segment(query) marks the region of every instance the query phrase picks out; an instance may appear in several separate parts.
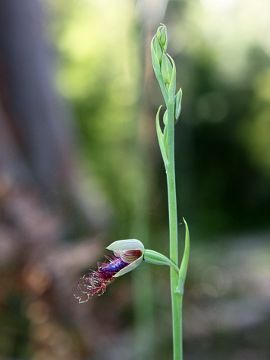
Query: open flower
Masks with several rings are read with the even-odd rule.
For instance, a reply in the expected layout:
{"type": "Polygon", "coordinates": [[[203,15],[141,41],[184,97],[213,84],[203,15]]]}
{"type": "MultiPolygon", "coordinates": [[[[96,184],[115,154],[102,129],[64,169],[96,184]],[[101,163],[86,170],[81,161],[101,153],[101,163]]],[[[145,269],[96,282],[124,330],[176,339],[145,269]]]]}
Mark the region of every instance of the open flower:
{"type": "Polygon", "coordinates": [[[105,256],[107,261],[98,264],[97,270],[92,270],[81,277],[77,285],[74,295],[77,300],[81,303],[87,302],[91,296],[101,296],[106,290],[107,286],[115,280],[115,278],[119,277],[134,269],[142,262],[144,253],[144,246],[141,241],[134,239],[129,239],[125,240],[119,240],[114,242],[107,247],[108,250],[113,251],[114,255],[112,256],[105,256]]]}

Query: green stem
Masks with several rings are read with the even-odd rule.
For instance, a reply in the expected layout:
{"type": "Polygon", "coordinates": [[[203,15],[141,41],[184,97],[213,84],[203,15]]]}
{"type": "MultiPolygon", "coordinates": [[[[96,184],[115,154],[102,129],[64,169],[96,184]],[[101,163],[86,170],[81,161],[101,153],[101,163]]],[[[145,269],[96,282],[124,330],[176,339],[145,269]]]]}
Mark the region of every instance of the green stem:
{"type": "MultiPolygon", "coordinates": [[[[169,224],[170,246],[170,258],[178,267],[178,229],[177,206],[176,192],[175,171],[174,144],[174,129],[175,125],[174,106],[174,99],[169,99],[167,108],[168,112],[168,163],[166,169],[167,180],[168,196],[169,224]]],[[[182,331],[182,294],[176,291],[178,284],[178,274],[171,267],[170,272],[171,298],[172,310],[172,320],[173,342],[173,360],[183,360],[182,331]]]]}

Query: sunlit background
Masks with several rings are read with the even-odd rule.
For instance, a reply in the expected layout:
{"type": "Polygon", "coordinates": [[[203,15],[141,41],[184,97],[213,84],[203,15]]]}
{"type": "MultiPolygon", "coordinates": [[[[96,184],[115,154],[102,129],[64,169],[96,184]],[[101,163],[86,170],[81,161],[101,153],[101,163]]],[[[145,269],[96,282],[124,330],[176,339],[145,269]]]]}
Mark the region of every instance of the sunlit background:
{"type": "Polygon", "coordinates": [[[156,139],[154,121],[156,110],[163,101],[152,71],[150,59],[150,41],[159,23],[166,23],[169,35],[169,52],[176,61],[178,86],[183,88],[182,114],[176,128],[176,159],[179,211],[180,244],[183,244],[183,216],[188,220],[191,234],[192,250],[184,303],[184,347],[186,360],[266,360],[270,358],[270,94],[270,4],[268,0],[196,0],[190,1],[170,0],[46,0],[0,1],[0,327],[0,358],[4,360],[88,360],[138,360],[149,359],[166,360],[172,358],[170,304],[168,269],[146,264],[114,282],[102,297],[94,298],[85,304],[78,304],[72,293],[80,276],[102,259],[107,245],[117,239],[140,238],[147,247],[168,254],[168,226],[166,186],[163,166],[156,139]]]}

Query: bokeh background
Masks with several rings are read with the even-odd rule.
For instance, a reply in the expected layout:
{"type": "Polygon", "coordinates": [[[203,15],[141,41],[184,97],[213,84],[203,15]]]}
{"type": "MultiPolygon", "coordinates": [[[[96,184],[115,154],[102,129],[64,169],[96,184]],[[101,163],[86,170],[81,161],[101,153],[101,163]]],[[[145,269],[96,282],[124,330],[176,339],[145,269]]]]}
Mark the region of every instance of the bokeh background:
{"type": "Polygon", "coordinates": [[[105,247],[115,239],[139,238],[149,247],[168,254],[168,244],[166,183],[154,129],[155,111],[162,101],[150,64],[150,41],[159,23],[166,23],[169,33],[169,51],[176,61],[179,86],[183,89],[183,111],[176,129],[176,156],[180,233],[183,234],[182,215],[188,220],[191,232],[192,250],[184,305],[185,355],[186,360],[266,360],[270,358],[270,98],[270,5],[268,0],[195,0],[191,1],[165,0],[27,0],[0,1],[0,320],[0,358],[4,360],[87,360],[112,360],[171,359],[171,329],[168,269],[143,264],[140,268],[115,282],[102,297],[90,300],[87,304],[79,305],[73,297],[73,290],[79,277],[103,257],[105,247]]]}

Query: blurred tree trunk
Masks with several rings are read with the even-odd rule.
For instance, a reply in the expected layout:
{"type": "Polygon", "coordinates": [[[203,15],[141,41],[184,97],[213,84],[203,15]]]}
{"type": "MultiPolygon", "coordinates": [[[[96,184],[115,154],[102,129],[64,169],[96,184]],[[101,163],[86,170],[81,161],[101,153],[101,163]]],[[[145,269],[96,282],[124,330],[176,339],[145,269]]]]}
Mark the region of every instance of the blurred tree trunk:
{"type": "Polygon", "coordinates": [[[14,0],[0,2],[0,95],[5,119],[8,123],[9,130],[12,134],[21,153],[39,184],[50,193],[65,189],[70,178],[70,146],[69,127],[67,123],[68,113],[56,92],[52,81],[53,61],[53,55],[44,34],[44,19],[40,3],[33,0],[25,0],[21,2],[14,0]]]}
{"type": "Polygon", "coordinates": [[[14,0],[0,1],[0,104],[2,111],[0,126],[1,134],[3,130],[8,136],[2,134],[1,139],[2,162],[4,161],[6,170],[12,171],[18,182],[26,181],[26,173],[29,181],[33,181],[51,204],[61,204],[71,212],[75,209],[85,218],[87,227],[94,229],[104,225],[102,219],[106,218],[105,213],[102,208],[103,216],[99,216],[100,211],[91,209],[81,193],[73,160],[74,151],[71,139],[71,117],[67,107],[56,92],[53,80],[55,66],[53,50],[46,37],[45,18],[40,1],[32,0],[25,0],[21,2],[14,0]],[[11,146],[14,156],[16,151],[17,156],[10,157],[11,146]]]}

